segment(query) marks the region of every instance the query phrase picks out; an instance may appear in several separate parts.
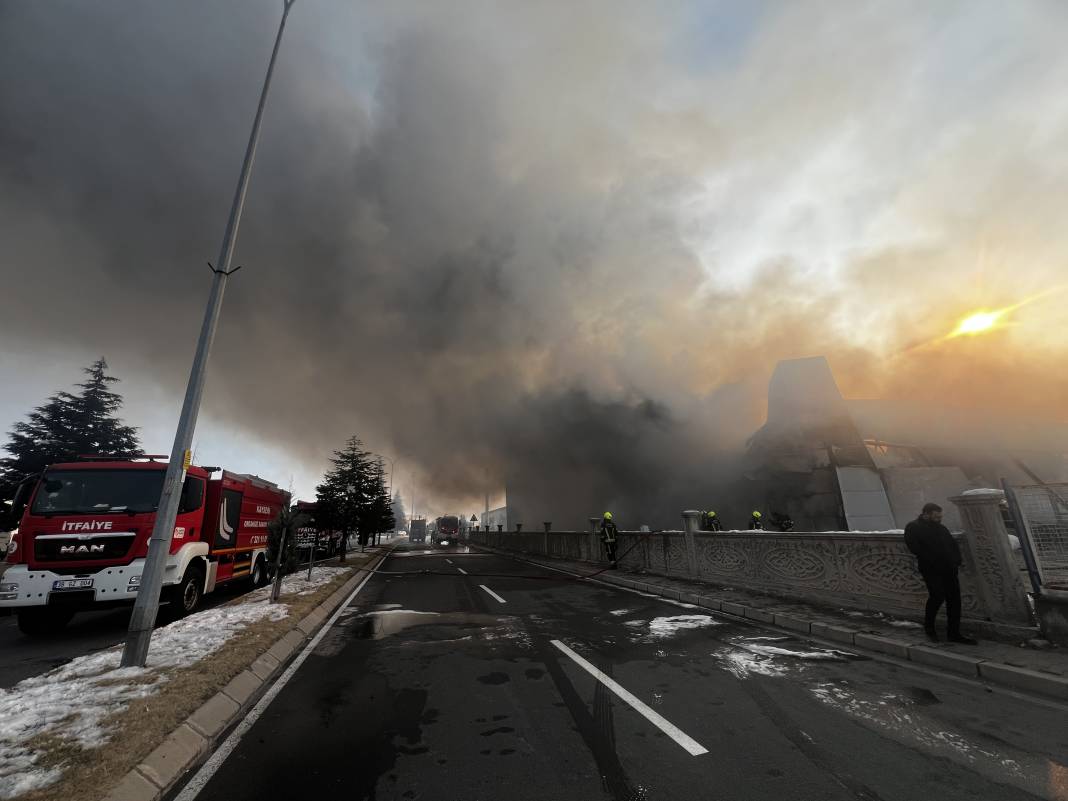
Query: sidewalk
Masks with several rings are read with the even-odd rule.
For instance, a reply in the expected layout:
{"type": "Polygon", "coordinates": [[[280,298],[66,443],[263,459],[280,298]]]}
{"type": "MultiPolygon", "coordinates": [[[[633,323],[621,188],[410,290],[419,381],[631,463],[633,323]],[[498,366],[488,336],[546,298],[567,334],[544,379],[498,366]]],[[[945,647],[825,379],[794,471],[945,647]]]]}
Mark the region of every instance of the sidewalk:
{"type": "MultiPolygon", "coordinates": [[[[609,570],[595,576],[597,580],[821,638],[1024,691],[1068,700],[1068,649],[1034,646],[1046,642],[1033,640],[1014,643],[984,639],[976,646],[928,642],[919,623],[872,612],[838,609],[797,601],[791,601],[728,587],[621,570],[609,570]]],[[[499,550],[505,555],[579,575],[590,575],[605,566],[499,550]]]]}

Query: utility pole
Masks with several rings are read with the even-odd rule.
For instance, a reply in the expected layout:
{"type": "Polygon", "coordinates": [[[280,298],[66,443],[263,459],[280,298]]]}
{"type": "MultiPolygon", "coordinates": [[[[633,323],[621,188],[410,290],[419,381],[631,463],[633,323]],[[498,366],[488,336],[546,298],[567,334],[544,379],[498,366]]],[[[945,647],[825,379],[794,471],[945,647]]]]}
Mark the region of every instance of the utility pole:
{"type": "Polygon", "coordinates": [[[157,615],[162,582],[186,471],[191,461],[190,446],[197,419],[205,382],[205,370],[216,330],[227,280],[240,266],[231,270],[230,265],[257,145],[262,118],[281,41],[288,15],[295,0],[283,0],[284,8],[260,97],[217,263],[212,269],[214,277],[164,481],[161,496],[121,661],[121,667],[143,667],[146,663],[152,633],[157,615]]]}

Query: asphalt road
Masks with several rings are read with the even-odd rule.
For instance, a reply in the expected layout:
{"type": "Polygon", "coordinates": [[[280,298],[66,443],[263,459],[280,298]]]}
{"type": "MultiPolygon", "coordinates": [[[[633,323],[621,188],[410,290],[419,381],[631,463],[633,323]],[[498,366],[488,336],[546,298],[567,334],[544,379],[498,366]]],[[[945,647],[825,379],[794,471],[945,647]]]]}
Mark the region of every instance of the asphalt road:
{"type": "Polygon", "coordinates": [[[220,801],[305,798],[494,800],[609,799],[641,801],[698,799],[824,801],[839,799],[1068,799],[1068,715],[1060,708],[985,689],[982,685],[843,652],[744,622],[567,576],[505,557],[408,546],[395,552],[368,582],[211,778],[192,780],[181,798],[220,801]]]}

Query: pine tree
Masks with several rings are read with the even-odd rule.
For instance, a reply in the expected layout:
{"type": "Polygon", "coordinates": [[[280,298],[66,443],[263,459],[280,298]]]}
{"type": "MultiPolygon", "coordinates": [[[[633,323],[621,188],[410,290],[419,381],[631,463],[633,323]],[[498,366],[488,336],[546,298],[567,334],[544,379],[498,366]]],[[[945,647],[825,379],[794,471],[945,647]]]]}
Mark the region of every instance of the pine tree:
{"type": "Polygon", "coordinates": [[[352,435],[341,450],[335,451],[331,461],[334,467],[326,473],[321,484],[316,487],[317,497],[316,518],[318,526],[324,530],[336,530],[342,532],[342,560],[345,553],[348,537],[353,534],[359,534],[364,542],[363,522],[368,519],[368,514],[373,498],[371,478],[372,463],[359,438],[352,435]]]}
{"type": "Polygon", "coordinates": [[[71,415],[69,436],[72,443],[80,453],[106,455],[128,455],[139,452],[140,446],[136,429],[122,424],[114,415],[123,404],[122,397],[108,388],[119,380],[106,374],[107,364],[104,358],[100,359],[84,370],[89,376],[88,380],[78,385],[82,391],[79,395],[66,395],[71,415]]]}
{"type": "Polygon", "coordinates": [[[9,503],[21,481],[42,471],[50,464],[73,460],[82,454],[130,455],[140,450],[137,429],[123,425],[114,415],[122,405],[122,397],[108,388],[119,379],[106,375],[107,364],[102,357],[84,370],[89,376],[87,382],[77,385],[82,391],[79,395],[61,391],[51,397],[41,406],[29,413],[26,420],[14,424],[5,448],[9,456],[0,459],[0,529],[13,527],[18,522],[11,519],[9,503]]]}

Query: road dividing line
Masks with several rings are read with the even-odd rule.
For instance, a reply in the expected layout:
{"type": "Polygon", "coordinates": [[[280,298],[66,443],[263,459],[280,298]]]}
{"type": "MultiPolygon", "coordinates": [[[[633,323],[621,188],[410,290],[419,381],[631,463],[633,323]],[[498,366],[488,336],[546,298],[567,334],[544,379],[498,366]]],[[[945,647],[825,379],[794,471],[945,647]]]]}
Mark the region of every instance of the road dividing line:
{"type": "Polygon", "coordinates": [[[447,558],[446,561],[449,565],[453,564],[452,560],[447,558]]]}
{"type": "Polygon", "coordinates": [[[637,711],[690,754],[695,757],[709,752],[706,749],[670,722],[653,710],[608,676],[559,640],[551,640],[552,644],[614,693],[623,701],[637,711]]]}
{"type": "Polygon", "coordinates": [[[481,588],[496,600],[502,604],[507,603],[507,601],[485,585],[479,585],[481,588]]]}
{"type": "Polygon", "coordinates": [[[457,569],[460,573],[464,575],[468,575],[467,570],[466,572],[463,568],[457,567],[457,569]]]}

